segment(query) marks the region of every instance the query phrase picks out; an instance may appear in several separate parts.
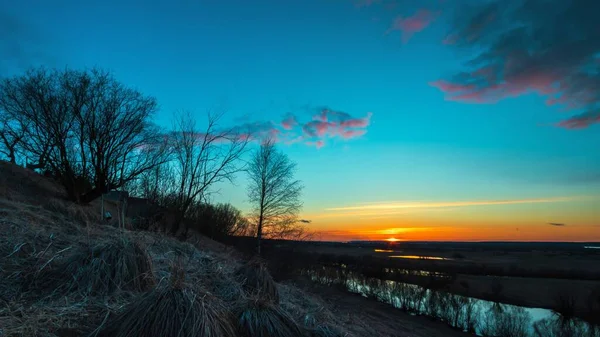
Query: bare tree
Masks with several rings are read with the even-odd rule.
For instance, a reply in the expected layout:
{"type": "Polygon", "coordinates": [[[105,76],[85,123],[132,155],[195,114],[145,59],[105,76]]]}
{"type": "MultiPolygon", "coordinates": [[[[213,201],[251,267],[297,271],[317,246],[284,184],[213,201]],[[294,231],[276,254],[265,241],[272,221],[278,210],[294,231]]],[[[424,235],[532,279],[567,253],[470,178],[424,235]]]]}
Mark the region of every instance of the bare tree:
{"type": "Polygon", "coordinates": [[[262,236],[273,237],[288,237],[300,234],[302,227],[298,225],[298,214],[302,206],[300,199],[302,188],[300,180],[294,180],[296,165],[283,153],[277,150],[273,139],[266,139],[252,156],[247,170],[250,182],[248,188],[249,201],[254,205],[254,216],[257,222],[257,251],[260,255],[262,236]]]}
{"type": "Polygon", "coordinates": [[[21,116],[11,116],[7,111],[0,110],[0,154],[4,155],[11,163],[15,164],[19,150],[19,146],[26,134],[28,126],[23,118],[18,118],[21,116]]]}
{"type": "Polygon", "coordinates": [[[202,131],[197,127],[195,119],[189,114],[180,114],[176,117],[174,130],[171,134],[173,153],[173,162],[178,180],[176,192],[176,206],[179,217],[172,229],[173,234],[177,233],[183,220],[187,215],[192,205],[206,202],[213,186],[218,183],[225,181],[232,181],[236,173],[241,172],[243,168],[239,159],[245,153],[250,136],[242,134],[234,128],[226,129],[221,129],[217,123],[224,113],[212,113],[208,112],[208,125],[202,131]]]}
{"type": "Polygon", "coordinates": [[[135,179],[126,184],[125,187],[129,192],[132,195],[146,199],[152,203],[165,207],[170,207],[174,198],[175,192],[174,186],[177,184],[177,179],[175,176],[174,171],[170,162],[165,162],[147,171],[140,175],[135,179]]]}
{"type": "Polygon", "coordinates": [[[40,68],[31,70],[24,75],[5,79],[0,84],[0,108],[10,116],[19,116],[27,122],[27,131],[20,143],[26,155],[38,162],[30,168],[49,168],[57,175],[71,200],[86,203],[95,199],[111,188],[118,188],[166,160],[167,144],[157,128],[149,122],[158,106],[154,98],[145,96],[135,90],[125,87],[106,72],[95,69],[90,71],[58,70],[50,71],[40,68]]]}

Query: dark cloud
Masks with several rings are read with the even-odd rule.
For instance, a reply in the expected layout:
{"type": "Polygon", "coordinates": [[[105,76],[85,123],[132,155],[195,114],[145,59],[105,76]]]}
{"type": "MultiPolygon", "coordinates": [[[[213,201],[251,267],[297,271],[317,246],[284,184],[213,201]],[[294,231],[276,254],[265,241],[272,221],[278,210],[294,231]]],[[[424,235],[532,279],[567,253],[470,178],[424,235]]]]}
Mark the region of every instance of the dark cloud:
{"type": "Polygon", "coordinates": [[[308,223],[306,224],[313,222],[311,220],[301,219],[300,218],[299,222],[306,223],[308,223]]]}
{"type": "Polygon", "coordinates": [[[466,62],[466,70],[450,78],[431,83],[447,94],[447,99],[464,102],[486,103],[530,93],[536,93],[546,98],[546,105],[557,105],[574,112],[574,116],[557,125],[571,129],[584,128],[600,121],[600,26],[597,13],[600,13],[600,1],[592,0],[551,1],[547,0],[517,0],[513,1],[493,0],[459,8],[455,23],[444,42],[462,48],[471,48],[476,54],[466,62]]]}
{"type": "Polygon", "coordinates": [[[567,225],[563,223],[562,223],[547,223],[552,226],[563,227],[567,225]]]}

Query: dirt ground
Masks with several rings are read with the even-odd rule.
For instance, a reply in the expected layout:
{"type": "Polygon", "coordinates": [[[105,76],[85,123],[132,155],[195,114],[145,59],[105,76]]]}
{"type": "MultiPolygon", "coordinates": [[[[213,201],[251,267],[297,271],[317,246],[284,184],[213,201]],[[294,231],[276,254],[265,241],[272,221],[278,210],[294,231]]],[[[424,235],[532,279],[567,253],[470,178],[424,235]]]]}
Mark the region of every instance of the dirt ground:
{"type": "Polygon", "coordinates": [[[328,305],[328,309],[332,312],[344,323],[344,327],[356,337],[465,337],[471,335],[451,328],[444,323],[422,316],[414,316],[403,312],[388,305],[334,288],[315,284],[309,281],[295,281],[294,285],[310,293],[317,295],[328,305]]]}

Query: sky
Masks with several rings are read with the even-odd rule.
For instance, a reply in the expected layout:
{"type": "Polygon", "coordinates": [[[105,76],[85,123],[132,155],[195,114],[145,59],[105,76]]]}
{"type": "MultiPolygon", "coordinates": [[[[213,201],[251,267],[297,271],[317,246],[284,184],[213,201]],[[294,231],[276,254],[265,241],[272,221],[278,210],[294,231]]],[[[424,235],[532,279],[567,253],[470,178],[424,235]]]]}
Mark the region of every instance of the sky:
{"type": "MultiPolygon", "coordinates": [[[[304,183],[302,219],[309,219],[308,229],[324,240],[447,240],[600,241],[600,26],[595,13],[600,12],[600,2],[593,0],[483,0],[479,1],[410,0],[252,0],[149,0],[90,1],[60,0],[3,1],[0,5],[0,76],[19,75],[32,66],[87,68],[96,66],[111,71],[118,80],[158,99],[160,106],[155,122],[168,129],[175,111],[189,111],[203,121],[209,108],[227,111],[220,123],[239,126],[277,139],[279,148],[297,163],[296,177],[304,183]]],[[[214,199],[248,210],[244,175],[230,185],[219,186],[214,199]]]]}

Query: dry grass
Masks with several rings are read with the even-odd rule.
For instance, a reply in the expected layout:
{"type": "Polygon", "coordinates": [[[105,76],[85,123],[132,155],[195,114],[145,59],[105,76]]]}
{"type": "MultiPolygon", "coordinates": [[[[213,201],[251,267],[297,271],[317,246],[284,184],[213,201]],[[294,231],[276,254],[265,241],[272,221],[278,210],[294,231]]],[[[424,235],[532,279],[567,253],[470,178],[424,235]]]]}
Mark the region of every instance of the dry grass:
{"type": "Polygon", "coordinates": [[[236,336],[235,331],[230,319],[229,315],[217,299],[206,293],[200,293],[188,288],[179,289],[171,286],[158,288],[146,294],[139,299],[133,302],[121,313],[107,323],[105,327],[101,327],[99,336],[129,337],[138,336],[193,337],[197,336],[216,337],[229,337],[236,336]]]}
{"type": "Polygon", "coordinates": [[[335,317],[329,310],[326,304],[318,297],[307,293],[292,285],[284,284],[278,285],[279,292],[282,298],[281,303],[281,307],[291,314],[297,321],[302,323],[306,328],[315,328],[324,323],[332,323],[335,321],[335,317]]]}
{"type": "Polygon", "coordinates": [[[249,296],[259,297],[277,304],[279,301],[279,295],[276,284],[269,272],[265,264],[261,261],[257,259],[253,259],[238,268],[235,273],[237,279],[243,286],[249,296]]]}
{"type": "Polygon", "coordinates": [[[322,303],[290,286],[283,287],[282,308],[277,304],[280,299],[278,287],[262,262],[255,261],[241,265],[239,253],[198,235],[193,236],[190,244],[160,234],[124,231],[99,223],[96,205],[84,207],[66,201],[61,187],[52,180],[7,163],[0,163],[0,284],[0,336],[45,336],[60,337],[93,335],[110,336],[209,336],[286,337],[304,336],[310,331],[315,336],[336,336],[327,333],[337,328],[331,313],[322,308],[322,303]],[[305,328],[299,326],[295,320],[305,323],[305,328]]]}
{"type": "Polygon", "coordinates": [[[41,206],[46,210],[52,213],[60,221],[65,221],[73,222],[85,226],[98,221],[100,217],[99,207],[94,207],[90,205],[83,206],[75,204],[66,200],[58,199],[50,199],[41,206]]]}
{"type": "Polygon", "coordinates": [[[242,306],[238,308],[237,316],[238,318],[238,329],[241,337],[299,337],[303,336],[303,332],[301,328],[287,312],[271,302],[260,299],[253,299],[248,301],[242,306]]]}
{"type": "Polygon", "coordinates": [[[347,333],[336,327],[331,325],[320,325],[315,328],[310,330],[309,331],[309,336],[312,337],[343,337],[348,336],[348,333],[347,333]]]}
{"type": "Polygon", "coordinates": [[[78,250],[63,262],[50,269],[45,269],[34,274],[29,287],[34,290],[49,293],[63,295],[67,293],[77,293],[83,296],[109,295],[117,291],[146,291],[153,287],[155,283],[152,262],[146,250],[142,245],[123,234],[122,236],[107,239],[89,248],[78,250]]]}
{"type": "Polygon", "coordinates": [[[39,205],[51,198],[60,198],[65,196],[65,192],[61,185],[51,179],[38,174],[32,171],[16,165],[0,160],[0,194],[0,198],[7,200],[21,202],[26,202],[30,204],[39,205]]]}

